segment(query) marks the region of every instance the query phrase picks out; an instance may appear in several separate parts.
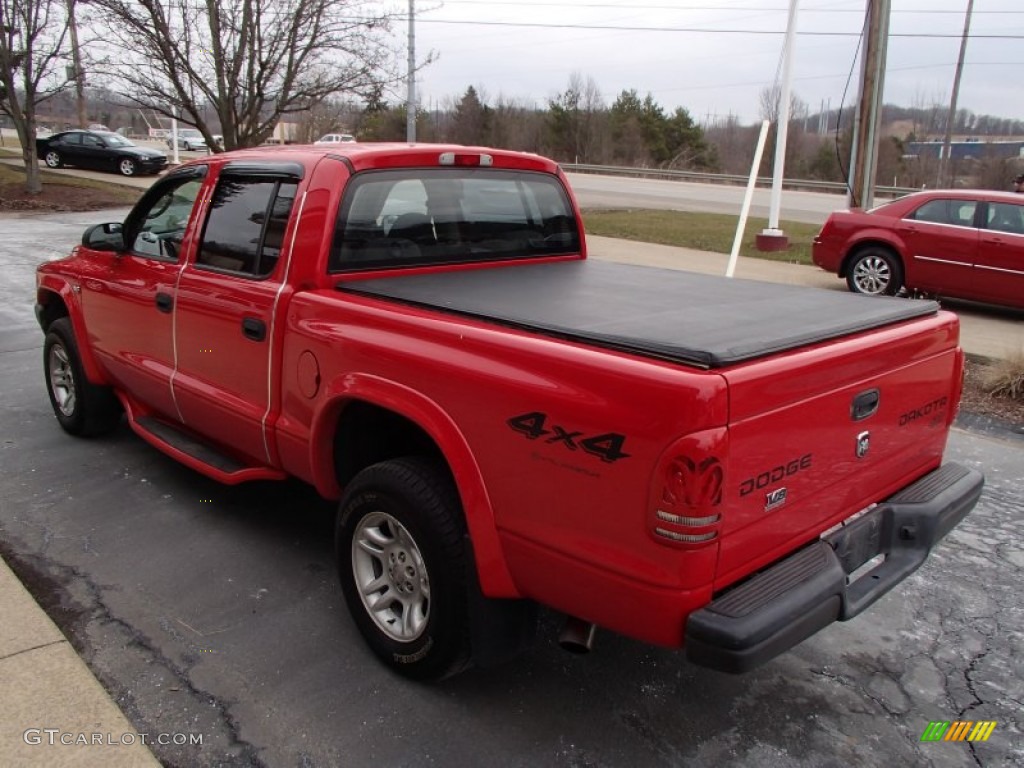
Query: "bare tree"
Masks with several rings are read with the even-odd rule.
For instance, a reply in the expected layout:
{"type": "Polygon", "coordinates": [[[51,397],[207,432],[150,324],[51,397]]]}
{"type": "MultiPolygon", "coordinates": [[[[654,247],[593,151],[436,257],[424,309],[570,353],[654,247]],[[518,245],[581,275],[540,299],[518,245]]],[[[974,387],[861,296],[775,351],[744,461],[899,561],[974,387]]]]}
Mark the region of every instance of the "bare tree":
{"type": "Polygon", "coordinates": [[[355,125],[359,118],[362,110],[355,103],[332,98],[328,98],[303,113],[298,124],[298,142],[303,143],[310,143],[326,133],[355,133],[355,125]]]}
{"type": "Polygon", "coordinates": [[[66,78],[57,70],[65,50],[68,26],[65,6],[55,0],[0,0],[0,111],[12,118],[21,146],[26,175],[26,189],[31,194],[39,194],[42,190],[36,146],[36,107],[67,85],[66,78]]]}
{"type": "Polygon", "coordinates": [[[104,0],[94,0],[108,34],[107,41],[117,51],[106,58],[101,70],[125,85],[126,97],[133,103],[196,126],[212,147],[213,119],[218,120],[225,150],[254,145],[267,139],[282,116],[305,111],[333,96],[367,97],[378,90],[383,81],[395,81],[394,56],[384,37],[392,18],[360,0],[104,0]],[[206,106],[212,107],[213,118],[208,118],[206,106]]]}

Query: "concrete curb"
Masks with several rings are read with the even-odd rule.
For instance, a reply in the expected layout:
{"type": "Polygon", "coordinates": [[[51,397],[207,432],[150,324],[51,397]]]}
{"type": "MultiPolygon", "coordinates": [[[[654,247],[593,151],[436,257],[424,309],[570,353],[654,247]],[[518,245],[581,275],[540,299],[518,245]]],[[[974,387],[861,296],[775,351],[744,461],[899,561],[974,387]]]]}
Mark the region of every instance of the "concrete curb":
{"type": "MultiPolygon", "coordinates": [[[[110,768],[148,767],[160,765],[138,734],[57,627],[42,610],[4,561],[0,560],[0,737],[0,764],[7,768],[46,766],[52,768],[101,765],[110,768]]],[[[147,734],[146,739],[155,739],[157,734],[147,734]]]]}

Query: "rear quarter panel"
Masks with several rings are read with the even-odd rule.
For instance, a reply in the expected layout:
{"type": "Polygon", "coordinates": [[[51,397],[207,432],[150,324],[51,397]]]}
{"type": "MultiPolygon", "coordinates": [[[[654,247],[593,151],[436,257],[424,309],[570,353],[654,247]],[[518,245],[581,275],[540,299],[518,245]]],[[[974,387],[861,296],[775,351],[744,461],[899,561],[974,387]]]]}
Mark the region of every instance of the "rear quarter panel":
{"type": "Polygon", "coordinates": [[[655,542],[648,531],[649,491],[658,460],[676,437],[726,423],[724,380],[716,373],[690,370],[388,302],[329,290],[297,294],[290,307],[283,360],[282,458],[288,463],[324,468],[324,439],[340,408],[353,399],[369,399],[374,390],[391,399],[383,406],[440,415],[421,421],[446,454],[459,482],[474,545],[492,535],[499,541],[517,593],[626,632],[640,620],[635,591],[632,604],[626,589],[620,602],[608,601],[608,584],[640,584],[668,594],[698,587],[709,590],[716,554],[714,545],[699,552],[682,552],[655,542]],[[298,371],[304,352],[318,359],[323,384],[314,398],[302,395],[298,371]],[[607,439],[619,435],[622,445],[607,458],[584,449],[587,438],[607,439]],[[304,443],[320,458],[297,453],[304,443]],[[536,425],[538,434],[530,436],[528,425],[536,425]]]}

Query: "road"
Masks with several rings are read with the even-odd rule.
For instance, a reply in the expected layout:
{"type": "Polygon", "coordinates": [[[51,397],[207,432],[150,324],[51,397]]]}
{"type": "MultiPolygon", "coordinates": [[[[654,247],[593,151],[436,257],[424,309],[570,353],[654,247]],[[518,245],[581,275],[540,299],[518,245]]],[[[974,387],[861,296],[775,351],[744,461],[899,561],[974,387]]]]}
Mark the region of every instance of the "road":
{"type": "MultiPolygon", "coordinates": [[[[569,178],[581,206],[588,208],[646,208],[721,213],[738,215],[744,194],[744,187],[735,186],[577,173],[569,173],[569,178]]],[[[821,225],[833,210],[846,207],[843,195],[791,190],[783,190],[781,219],[821,225]]],[[[60,172],[147,188],[156,177],[120,178],[104,173],[67,169],[60,172]]],[[[768,217],[770,189],[755,189],[751,212],[755,216],[768,217]]],[[[138,141],[142,145],[167,151],[165,143],[153,141],[138,141]]],[[[200,157],[202,153],[181,151],[182,162],[200,157]]],[[[0,154],[0,158],[6,157],[16,163],[17,156],[0,154]]]]}
{"type": "Polygon", "coordinates": [[[0,366],[3,372],[0,417],[0,551],[38,596],[139,731],[201,734],[202,746],[156,747],[157,757],[171,766],[455,766],[845,766],[851,765],[1012,766],[1024,762],[1024,655],[1024,597],[1020,588],[1024,563],[1024,441],[959,430],[951,438],[949,458],[984,469],[989,481],[982,502],[918,573],[857,620],[828,629],[772,663],[741,678],[689,666],[680,655],[601,632],[592,655],[569,656],[555,645],[556,617],[545,616],[538,644],[527,656],[505,667],[472,672],[434,687],[411,684],[383,670],[367,652],[346,614],[331,559],[332,507],[299,483],[222,487],[165,458],[123,427],[110,437],[85,442],[64,435],[53,420],[41,379],[41,335],[31,316],[34,264],[63,252],[95,213],[7,220],[0,248],[0,366]],[[989,742],[922,744],[919,737],[930,720],[997,720],[989,742]]]}
{"type": "MultiPolygon", "coordinates": [[[[644,208],[717,213],[739,215],[746,188],[737,186],[576,173],[570,173],[568,177],[581,206],[585,208],[644,208]]],[[[832,211],[847,207],[843,195],[791,190],[783,190],[780,219],[821,225],[832,211]]],[[[751,215],[768,218],[771,190],[757,188],[753,197],[751,215]]]]}

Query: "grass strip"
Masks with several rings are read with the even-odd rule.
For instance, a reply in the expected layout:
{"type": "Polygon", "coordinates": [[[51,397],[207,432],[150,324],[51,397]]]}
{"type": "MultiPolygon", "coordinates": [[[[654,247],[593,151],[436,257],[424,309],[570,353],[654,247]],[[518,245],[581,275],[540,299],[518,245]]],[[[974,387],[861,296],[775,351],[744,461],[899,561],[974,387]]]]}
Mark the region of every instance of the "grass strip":
{"type": "MultiPolygon", "coordinates": [[[[76,196],[81,196],[83,192],[87,201],[94,204],[81,206],[83,210],[91,210],[97,207],[116,207],[133,205],[145,190],[119,184],[116,179],[101,180],[56,173],[40,169],[41,179],[43,184],[45,199],[52,201],[66,201],[71,209],[77,209],[76,196]]],[[[0,162],[0,195],[12,199],[34,199],[24,191],[25,174],[23,166],[0,162]]]]}
{"type": "MultiPolygon", "coordinates": [[[[722,253],[730,253],[738,217],[725,214],[701,213],[638,209],[624,210],[586,209],[583,213],[584,225],[588,234],[675,246],[722,253]]],[[[779,252],[761,252],[756,249],[754,236],[767,227],[767,219],[751,217],[748,221],[740,255],[784,262],[811,265],[811,244],[820,227],[816,225],[793,222],[781,222],[780,226],[790,241],[788,250],[779,252]]]]}

